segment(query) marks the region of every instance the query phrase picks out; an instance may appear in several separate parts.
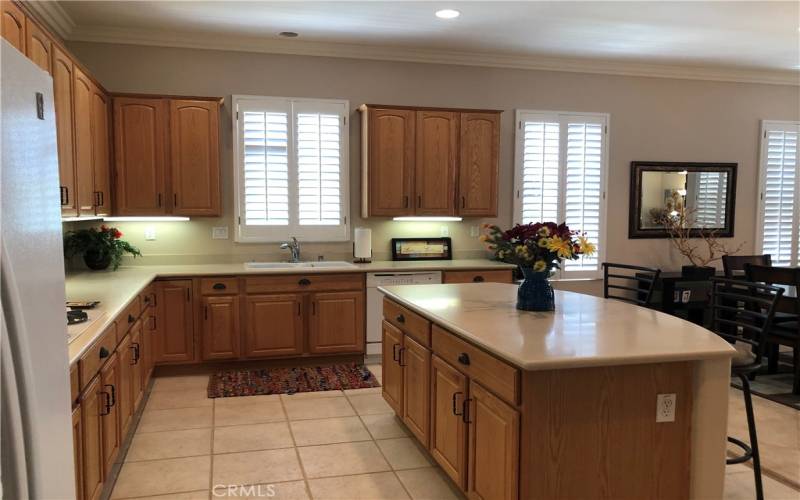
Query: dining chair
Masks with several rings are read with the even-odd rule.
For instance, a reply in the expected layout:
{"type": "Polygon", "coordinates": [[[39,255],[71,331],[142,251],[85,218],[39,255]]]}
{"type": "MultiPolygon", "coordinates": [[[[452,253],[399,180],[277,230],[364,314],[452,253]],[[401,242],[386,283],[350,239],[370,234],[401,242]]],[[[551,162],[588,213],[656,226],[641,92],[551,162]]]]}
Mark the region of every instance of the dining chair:
{"type": "Polygon", "coordinates": [[[625,264],[602,262],[604,282],[604,297],[625,301],[642,306],[649,307],[654,288],[661,272],[659,269],[625,264]]]}
{"type": "Polygon", "coordinates": [[[766,333],[772,325],[776,305],[784,292],[783,288],[736,279],[713,278],[711,299],[712,331],[730,343],[736,351],[731,361],[731,375],[739,378],[742,385],[750,441],[749,445],[738,438],[728,436],[728,441],[742,449],[743,455],[726,459],[726,464],[740,464],[752,459],[757,500],[763,500],[760,460],[750,384],[748,375],[758,370],[761,366],[764,354],[766,333]]]}
{"type": "Polygon", "coordinates": [[[793,394],[800,394],[800,298],[797,294],[800,290],[800,268],[770,267],[749,264],[745,266],[748,281],[757,282],[778,286],[787,289],[776,306],[776,312],[771,328],[767,331],[766,340],[769,345],[769,371],[773,373],[777,372],[779,349],[780,344],[793,348],[793,394]]]}
{"type": "Polygon", "coordinates": [[[763,255],[748,255],[744,256],[730,255],[726,255],[722,256],[722,260],[725,277],[729,279],[739,276],[745,276],[745,266],[749,264],[754,265],[767,266],[771,266],[771,254],[765,254],[763,255]]]}

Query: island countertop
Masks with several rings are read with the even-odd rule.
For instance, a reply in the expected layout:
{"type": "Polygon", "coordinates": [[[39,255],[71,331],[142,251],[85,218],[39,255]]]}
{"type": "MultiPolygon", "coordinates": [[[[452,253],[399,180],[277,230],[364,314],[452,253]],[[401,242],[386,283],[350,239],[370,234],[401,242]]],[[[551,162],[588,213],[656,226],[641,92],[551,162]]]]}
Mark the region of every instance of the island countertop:
{"type": "Polygon", "coordinates": [[[685,320],[656,311],[624,302],[571,292],[555,291],[556,310],[552,312],[526,312],[515,309],[517,286],[511,284],[481,283],[469,284],[415,285],[378,287],[385,295],[457,335],[523,370],[537,370],[697,360],[731,357],[735,351],[728,343],[708,330],[685,320]]]}

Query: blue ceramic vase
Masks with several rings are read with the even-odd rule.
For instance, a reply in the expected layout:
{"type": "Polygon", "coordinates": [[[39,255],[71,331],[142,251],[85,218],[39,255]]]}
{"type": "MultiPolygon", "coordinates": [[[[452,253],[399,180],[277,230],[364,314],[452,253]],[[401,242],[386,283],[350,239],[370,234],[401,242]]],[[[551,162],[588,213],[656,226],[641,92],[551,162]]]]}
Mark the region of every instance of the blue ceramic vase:
{"type": "Polygon", "coordinates": [[[554,292],[548,279],[548,272],[536,272],[530,268],[520,267],[524,277],[523,282],[519,285],[516,309],[526,311],[552,311],[555,309],[554,296],[554,292]]]}

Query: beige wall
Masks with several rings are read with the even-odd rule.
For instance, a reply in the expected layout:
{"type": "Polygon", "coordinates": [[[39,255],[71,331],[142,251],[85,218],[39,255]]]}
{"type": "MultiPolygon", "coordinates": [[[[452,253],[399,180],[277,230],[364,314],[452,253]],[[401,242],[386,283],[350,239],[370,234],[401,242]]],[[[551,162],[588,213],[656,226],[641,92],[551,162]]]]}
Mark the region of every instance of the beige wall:
{"type": "MultiPolygon", "coordinates": [[[[759,120],[800,120],[800,92],[797,87],[440,65],[105,44],[73,43],[69,47],[110,91],[224,96],[222,165],[223,169],[224,215],[221,219],[194,219],[189,223],[158,223],[156,242],[143,241],[144,223],[119,224],[127,237],[147,255],[169,257],[170,262],[205,259],[208,254],[219,260],[238,260],[276,255],[275,245],[236,244],[231,240],[211,240],[211,226],[227,225],[233,234],[232,164],[230,94],[335,98],[349,99],[351,110],[351,216],[355,225],[372,227],[376,257],[386,257],[389,237],[407,235],[439,236],[440,226],[447,226],[458,256],[471,256],[481,252],[482,245],[468,231],[483,220],[466,220],[461,223],[401,223],[379,219],[361,220],[360,215],[360,142],[356,107],[363,103],[503,109],[501,135],[499,217],[492,222],[508,226],[512,219],[514,116],[516,109],[531,109],[610,113],[610,154],[608,200],[607,260],[659,266],[670,270],[682,265],[665,240],[627,240],[629,165],[632,160],[738,162],[739,166],[736,202],[735,244],[746,242],[743,252],[751,252],[755,230],[759,120]]],[[[327,258],[349,254],[350,244],[305,245],[307,258],[324,252],[327,258]]]]}

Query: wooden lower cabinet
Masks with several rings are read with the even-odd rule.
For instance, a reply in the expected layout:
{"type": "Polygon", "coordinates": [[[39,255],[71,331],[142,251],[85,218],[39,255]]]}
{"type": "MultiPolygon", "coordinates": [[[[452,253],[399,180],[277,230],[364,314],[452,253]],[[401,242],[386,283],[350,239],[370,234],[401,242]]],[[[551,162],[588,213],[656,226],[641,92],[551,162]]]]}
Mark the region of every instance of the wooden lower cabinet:
{"type": "Polygon", "coordinates": [[[120,424],[120,432],[123,436],[127,431],[133,414],[133,377],[134,351],[131,344],[131,336],[127,333],[123,339],[117,347],[116,351],[119,359],[119,385],[116,392],[117,408],[120,424]]]}
{"type": "Polygon", "coordinates": [[[399,362],[399,352],[402,347],[403,341],[403,333],[398,329],[386,321],[382,321],[382,361],[381,365],[382,373],[382,396],[393,409],[398,416],[402,416],[403,412],[403,369],[399,362]]]}
{"type": "Polygon", "coordinates": [[[481,499],[514,500],[518,499],[519,477],[519,412],[472,380],[469,389],[469,401],[465,407],[466,413],[465,417],[469,423],[468,482],[467,494],[470,499],[481,499]]]}
{"type": "Polygon", "coordinates": [[[83,496],[83,500],[95,500],[99,498],[102,490],[104,475],[103,446],[103,415],[106,411],[106,404],[111,395],[103,390],[101,377],[97,376],[88,385],[80,401],[82,440],[83,445],[81,451],[82,459],[81,464],[83,496]]]}
{"type": "Polygon", "coordinates": [[[488,270],[466,271],[445,271],[443,274],[443,283],[449,284],[460,283],[481,283],[485,282],[508,283],[513,283],[513,270],[509,269],[501,270],[488,270]]]}
{"type": "Polygon", "coordinates": [[[246,297],[246,323],[244,356],[249,357],[260,357],[298,355],[303,353],[303,294],[273,294],[271,295],[254,295],[246,297]]]}
{"type": "Polygon", "coordinates": [[[202,323],[202,354],[204,360],[223,359],[237,359],[240,354],[240,305],[238,296],[207,296],[202,299],[203,318],[202,323]]]}
{"type": "Polygon", "coordinates": [[[466,377],[440,358],[433,354],[431,365],[431,379],[432,395],[431,400],[433,407],[431,412],[430,453],[448,476],[462,489],[466,489],[467,465],[467,426],[463,418],[464,402],[467,396],[467,381],[466,377]]]}
{"type": "Polygon", "coordinates": [[[132,358],[130,367],[131,373],[131,398],[132,404],[131,409],[134,414],[138,407],[144,394],[145,362],[142,356],[143,322],[139,319],[131,329],[130,334],[131,343],[129,348],[132,352],[132,358]]]}
{"type": "Polygon", "coordinates": [[[100,371],[101,389],[107,399],[101,411],[102,451],[103,474],[105,478],[110,473],[120,447],[119,422],[120,418],[119,405],[120,396],[119,387],[120,376],[119,363],[119,356],[114,352],[100,371]]]}
{"type": "Polygon", "coordinates": [[[155,361],[161,363],[178,363],[193,362],[195,358],[192,297],[192,280],[170,280],[157,282],[156,289],[157,330],[155,336],[155,361]]]}
{"type": "Polygon", "coordinates": [[[353,292],[332,292],[314,293],[310,297],[312,311],[311,315],[309,333],[309,352],[317,354],[364,351],[365,335],[365,322],[364,293],[360,291],[353,292]]]}
{"type": "Polygon", "coordinates": [[[399,356],[401,365],[403,369],[403,420],[409,429],[427,449],[429,443],[430,401],[430,380],[431,352],[408,336],[404,336],[402,349],[399,356]]]}
{"type": "Polygon", "coordinates": [[[79,406],[72,410],[72,428],[73,450],[73,454],[76,495],[76,500],[81,500],[83,497],[83,427],[81,415],[81,407],[79,406]]]}

